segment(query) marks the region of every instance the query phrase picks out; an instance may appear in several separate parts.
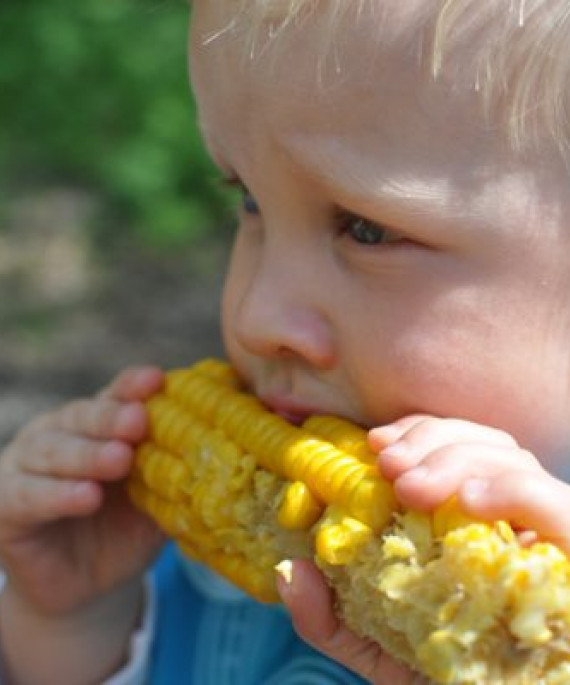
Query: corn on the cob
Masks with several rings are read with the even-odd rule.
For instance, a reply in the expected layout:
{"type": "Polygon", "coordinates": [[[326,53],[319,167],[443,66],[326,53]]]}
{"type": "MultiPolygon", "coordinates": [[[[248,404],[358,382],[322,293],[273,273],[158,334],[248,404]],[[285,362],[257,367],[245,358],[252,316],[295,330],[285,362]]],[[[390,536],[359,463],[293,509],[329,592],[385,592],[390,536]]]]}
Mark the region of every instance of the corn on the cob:
{"type": "Polygon", "coordinates": [[[392,489],[375,468],[373,456],[366,446],[366,432],[334,417],[311,417],[298,429],[265,409],[253,396],[240,391],[237,377],[226,363],[207,359],[191,368],[169,372],[165,389],[147,403],[152,431],[148,441],[139,448],[128,488],[134,502],[156,519],[188,555],[201,560],[262,601],[277,601],[273,569],[281,560],[302,557],[315,559],[336,591],[339,612],[353,630],[382,644],[385,649],[438,683],[477,684],[570,684],[570,562],[554,545],[540,542],[524,549],[506,522],[487,524],[466,519],[451,500],[429,516],[414,511],[399,512],[392,489]]]}

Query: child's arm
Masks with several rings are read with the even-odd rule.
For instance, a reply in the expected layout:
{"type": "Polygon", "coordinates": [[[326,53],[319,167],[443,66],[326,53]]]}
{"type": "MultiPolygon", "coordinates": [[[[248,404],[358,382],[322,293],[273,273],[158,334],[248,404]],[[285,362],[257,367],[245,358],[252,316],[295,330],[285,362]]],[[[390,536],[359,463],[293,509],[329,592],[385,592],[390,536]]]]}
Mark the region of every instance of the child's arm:
{"type": "MultiPolygon", "coordinates": [[[[565,512],[570,496],[570,486],[547,473],[533,455],[520,447],[512,437],[500,431],[465,421],[419,416],[411,416],[395,423],[372,431],[370,438],[373,447],[380,452],[380,464],[383,474],[392,481],[398,497],[405,507],[427,511],[431,510],[456,493],[465,512],[481,519],[504,519],[529,532],[530,542],[536,534],[552,542],[570,555],[570,543],[565,512]]],[[[390,659],[377,645],[358,638],[335,617],[331,594],[316,567],[309,562],[296,561],[293,566],[292,581],[289,585],[281,577],[278,588],[290,610],[297,630],[302,637],[316,648],[375,684],[415,685],[426,681],[390,659]]]]}
{"type": "Polygon", "coordinates": [[[75,684],[100,682],[121,666],[126,658],[130,635],[140,619],[142,599],[141,573],[158,550],[163,538],[154,525],[131,506],[121,482],[130,469],[134,445],[146,435],[146,416],[140,402],[158,390],[164,380],[158,369],[134,369],[121,374],[105,391],[91,399],[77,401],[30,423],[0,455],[0,561],[7,575],[6,587],[0,596],[0,637],[3,666],[11,683],[35,683],[54,682],[75,684]]]}

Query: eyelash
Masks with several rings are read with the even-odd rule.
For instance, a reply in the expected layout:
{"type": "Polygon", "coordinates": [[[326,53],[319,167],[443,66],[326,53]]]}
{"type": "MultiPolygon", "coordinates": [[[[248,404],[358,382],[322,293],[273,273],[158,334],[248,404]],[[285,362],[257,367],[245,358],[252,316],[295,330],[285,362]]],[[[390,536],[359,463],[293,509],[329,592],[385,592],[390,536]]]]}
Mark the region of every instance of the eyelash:
{"type": "Polygon", "coordinates": [[[355,243],[366,246],[372,246],[401,241],[403,239],[400,235],[373,221],[347,211],[339,210],[336,215],[336,222],[340,232],[352,238],[355,243]]]}
{"type": "Polygon", "coordinates": [[[233,189],[237,189],[241,196],[241,209],[247,214],[253,214],[251,215],[259,214],[259,208],[253,196],[242,181],[236,176],[231,176],[221,179],[223,185],[233,189]]]}
{"type": "Polygon", "coordinates": [[[259,207],[256,201],[251,193],[244,187],[242,187],[242,208],[246,214],[256,215],[260,213],[259,207]]]}
{"type": "MultiPolygon", "coordinates": [[[[343,210],[338,210],[335,214],[335,223],[341,234],[351,237],[355,243],[367,246],[371,246],[393,242],[397,242],[401,237],[375,222],[343,210]],[[356,229],[360,234],[359,238],[356,232],[350,236],[351,231],[356,229]]],[[[241,195],[241,208],[247,214],[256,216],[260,213],[259,206],[251,193],[239,178],[236,176],[223,179],[224,185],[239,189],[241,195]]]]}

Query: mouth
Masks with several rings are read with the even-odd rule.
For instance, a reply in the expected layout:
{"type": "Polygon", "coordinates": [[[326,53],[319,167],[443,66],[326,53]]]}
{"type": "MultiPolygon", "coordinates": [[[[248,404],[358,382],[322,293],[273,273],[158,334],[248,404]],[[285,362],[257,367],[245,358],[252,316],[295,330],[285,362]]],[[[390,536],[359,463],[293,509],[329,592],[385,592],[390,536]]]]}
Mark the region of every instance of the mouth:
{"type": "Polygon", "coordinates": [[[312,407],[281,398],[273,397],[260,397],[261,401],[266,408],[287,421],[293,425],[298,426],[302,425],[305,420],[311,416],[324,413],[312,407]]]}

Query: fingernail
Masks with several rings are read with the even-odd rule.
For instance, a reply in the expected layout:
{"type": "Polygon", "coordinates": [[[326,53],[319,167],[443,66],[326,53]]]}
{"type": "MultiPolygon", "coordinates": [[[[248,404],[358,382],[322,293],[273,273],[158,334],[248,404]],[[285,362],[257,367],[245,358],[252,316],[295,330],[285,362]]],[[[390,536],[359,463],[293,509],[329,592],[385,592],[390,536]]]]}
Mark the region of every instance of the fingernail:
{"type": "Polygon", "coordinates": [[[77,482],[73,482],[69,484],[69,493],[75,498],[88,501],[96,501],[99,497],[99,487],[94,483],[87,481],[79,481],[77,482]]]}
{"type": "Polygon", "coordinates": [[[466,480],[461,489],[461,494],[463,499],[475,502],[483,497],[488,489],[489,485],[488,481],[481,479],[474,479],[466,480]]]}
{"type": "Polygon", "coordinates": [[[277,588],[283,602],[286,606],[293,599],[293,564],[291,560],[284,560],[275,566],[277,574],[277,588]]]}
{"type": "Polygon", "coordinates": [[[140,423],[141,411],[140,407],[134,404],[132,404],[123,408],[118,412],[116,420],[116,426],[119,433],[128,432],[132,430],[134,424],[140,423]]]}
{"type": "Polygon", "coordinates": [[[402,442],[396,442],[383,449],[380,453],[380,457],[396,458],[400,458],[408,456],[410,452],[409,446],[402,442]]]}
{"type": "Polygon", "coordinates": [[[113,462],[124,459],[130,454],[130,450],[123,442],[116,440],[112,440],[103,444],[101,448],[101,456],[105,461],[113,462]]]}
{"type": "Polygon", "coordinates": [[[370,440],[378,447],[375,448],[380,449],[380,445],[388,445],[399,439],[402,433],[401,429],[389,424],[387,425],[375,428],[370,431],[369,436],[370,440]]]}
{"type": "Polygon", "coordinates": [[[293,564],[291,560],[283,560],[275,566],[275,570],[277,571],[279,575],[284,581],[286,585],[291,585],[293,578],[293,564]]]}

